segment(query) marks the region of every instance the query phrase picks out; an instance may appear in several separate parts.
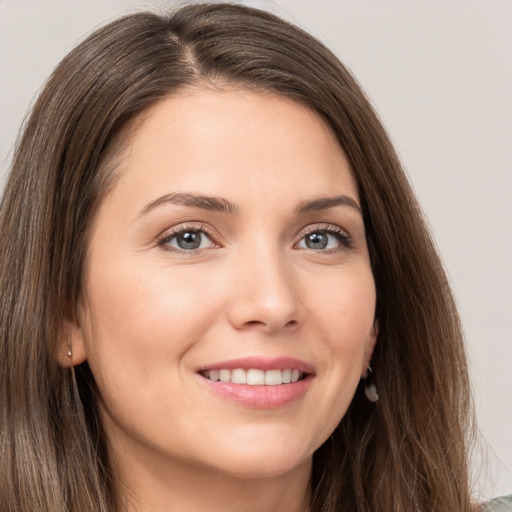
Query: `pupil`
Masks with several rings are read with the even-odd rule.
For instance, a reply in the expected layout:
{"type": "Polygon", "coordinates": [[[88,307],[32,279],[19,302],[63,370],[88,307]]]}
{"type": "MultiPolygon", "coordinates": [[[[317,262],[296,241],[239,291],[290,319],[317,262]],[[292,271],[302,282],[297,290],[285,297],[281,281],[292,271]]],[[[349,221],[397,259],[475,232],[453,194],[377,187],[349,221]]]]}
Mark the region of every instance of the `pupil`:
{"type": "Polygon", "coordinates": [[[177,236],[177,242],[178,246],[182,249],[196,249],[200,246],[201,242],[201,234],[197,232],[184,232],[177,236]]]}
{"type": "Polygon", "coordinates": [[[310,233],[306,238],[306,246],[311,249],[323,249],[327,246],[328,240],[327,236],[323,233],[310,233]]]}

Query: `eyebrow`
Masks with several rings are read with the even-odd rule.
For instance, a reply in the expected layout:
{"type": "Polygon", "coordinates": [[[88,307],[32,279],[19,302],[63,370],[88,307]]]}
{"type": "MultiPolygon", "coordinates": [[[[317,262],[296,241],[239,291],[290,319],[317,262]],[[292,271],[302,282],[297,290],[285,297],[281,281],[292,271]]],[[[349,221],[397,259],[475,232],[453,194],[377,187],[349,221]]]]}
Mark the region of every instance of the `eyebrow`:
{"type": "Polygon", "coordinates": [[[343,195],[338,196],[321,198],[300,203],[295,211],[299,214],[305,214],[324,210],[341,205],[350,207],[361,215],[362,215],[362,210],[353,198],[343,195]]]}
{"type": "MultiPolygon", "coordinates": [[[[239,211],[238,207],[224,198],[205,196],[188,192],[177,192],[164,195],[149,203],[145,207],[141,209],[138,215],[140,217],[145,215],[160,205],[168,203],[211,211],[227,213],[236,213],[239,211]]],[[[325,210],[337,206],[349,206],[357,212],[362,215],[362,211],[354,199],[344,195],[339,196],[320,198],[300,203],[296,209],[296,213],[301,214],[305,214],[325,210]]]]}
{"type": "Polygon", "coordinates": [[[168,194],[167,194],[147,204],[139,213],[138,217],[145,215],[155,208],[163,204],[168,203],[211,211],[229,213],[235,213],[239,210],[235,205],[222,198],[205,196],[192,193],[177,192],[168,194]]]}

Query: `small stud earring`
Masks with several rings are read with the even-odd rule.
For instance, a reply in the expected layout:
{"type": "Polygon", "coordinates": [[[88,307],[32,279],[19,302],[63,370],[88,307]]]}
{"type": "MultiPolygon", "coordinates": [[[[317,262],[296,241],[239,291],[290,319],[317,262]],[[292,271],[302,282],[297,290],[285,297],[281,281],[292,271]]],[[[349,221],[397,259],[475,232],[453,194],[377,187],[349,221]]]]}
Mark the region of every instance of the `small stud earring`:
{"type": "Polygon", "coordinates": [[[379,397],[376,386],[371,380],[370,374],[373,373],[371,368],[368,364],[367,375],[363,379],[365,382],[365,387],[364,389],[365,395],[370,402],[375,403],[378,401],[379,397]]]}
{"type": "Polygon", "coordinates": [[[70,359],[72,356],[72,349],[71,344],[68,344],[68,350],[67,355],[70,359]]]}

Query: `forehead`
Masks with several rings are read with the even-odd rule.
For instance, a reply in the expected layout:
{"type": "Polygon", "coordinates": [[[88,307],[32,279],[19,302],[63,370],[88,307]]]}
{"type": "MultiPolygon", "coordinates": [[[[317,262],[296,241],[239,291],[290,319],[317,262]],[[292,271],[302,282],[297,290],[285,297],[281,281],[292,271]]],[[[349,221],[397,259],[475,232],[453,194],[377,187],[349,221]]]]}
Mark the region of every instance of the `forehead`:
{"type": "Polygon", "coordinates": [[[118,162],[120,186],[135,187],[142,195],[147,188],[163,186],[173,190],[199,190],[206,194],[219,194],[219,188],[227,188],[226,193],[259,190],[265,185],[273,187],[284,186],[303,195],[305,186],[313,196],[323,194],[329,189],[343,188],[357,196],[357,188],[344,152],[330,129],[317,113],[308,107],[286,98],[271,93],[234,89],[193,88],[176,93],[151,107],[134,123],[127,133],[118,162]],[[231,184],[238,184],[238,190],[232,190],[231,184]]]}

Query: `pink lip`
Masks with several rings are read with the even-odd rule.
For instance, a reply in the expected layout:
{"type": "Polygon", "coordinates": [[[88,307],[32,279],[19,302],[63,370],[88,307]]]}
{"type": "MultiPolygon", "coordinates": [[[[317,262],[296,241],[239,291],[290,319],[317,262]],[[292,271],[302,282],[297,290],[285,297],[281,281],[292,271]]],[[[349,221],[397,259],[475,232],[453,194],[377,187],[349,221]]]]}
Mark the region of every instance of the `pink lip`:
{"type": "Polygon", "coordinates": [[[228,400],[247,407],[258,409],[276,409],[298,401],[305,395],[314,379],[314,370],[313,366],[297,359],[288,357],[267,358],[257,357],[250,357],[226,361],[202,367],[198,371],[198,376],[203,384],[214,393],[228,400]],[[225,383],[218,381],[213,381],[203,376],[199,373],[206,370],[214,370],[227,369],[232,370],[237,368],[248,369],[254,368],[263,370],[284,369],[296,369],[303,373],[307,373],[306,377],[294,383],[285,384],[274,386],[225,383]]]}
{"type": "Polygon", "coordinates": [[[265,371],[279,369],[295,369],[305,373],[315,373],[314,367],[310,364],[295,358],[284,356],[272,358],[267,358],[259,356],[253,356],[244,358],[230,360],[203,366],[198,371],[226,369],[231,370],[240,368],[243,369],[249,369],[253,368],[260,369],[265,371]]]}

